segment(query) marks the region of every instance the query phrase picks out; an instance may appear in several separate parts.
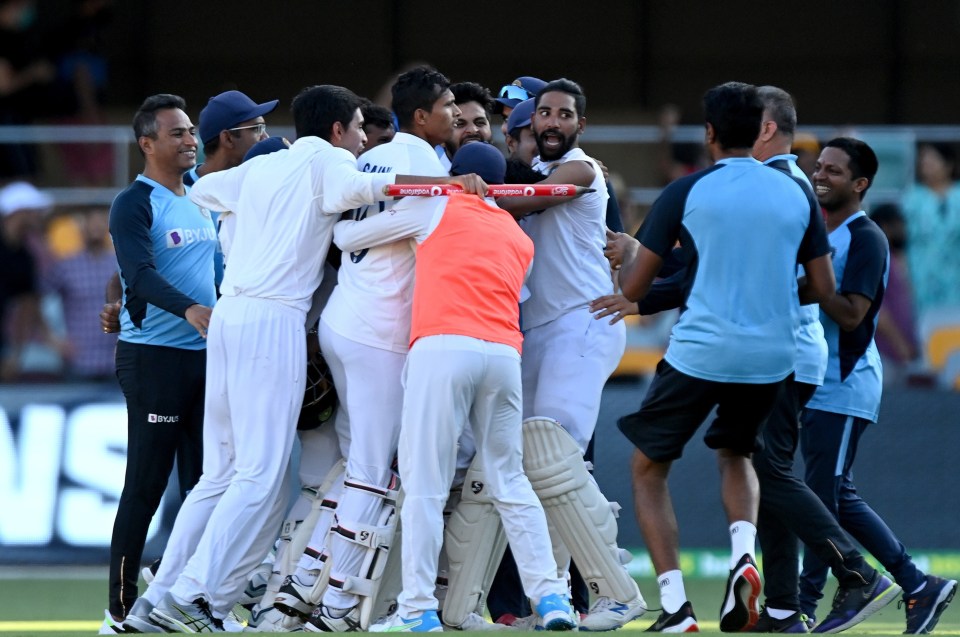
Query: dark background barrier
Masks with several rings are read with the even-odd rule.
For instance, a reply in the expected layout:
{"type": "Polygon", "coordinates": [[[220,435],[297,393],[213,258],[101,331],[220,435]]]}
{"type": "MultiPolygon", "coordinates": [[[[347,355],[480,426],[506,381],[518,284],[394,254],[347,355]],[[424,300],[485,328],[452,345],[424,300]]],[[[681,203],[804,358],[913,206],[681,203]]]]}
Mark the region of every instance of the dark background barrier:
{"type": "MultiPolygon", "coordinates": [[[[104,564],[122,481],[126,441],[124,404],[115,384],[98,385],[0,386],[0,564],[65,563],[104,564]]],[[[960,394],[929,390],[899,390],[885,395],[880,421],[863,438],[857,463],[857,482],[863,495],[900,535],[907,548],[949,552],[960,550],[960,534],[957,529],[960,494],[955,487],[957,468],[956,455],[960,450],[960,394]]],[[[713,453],[702,444],[702,434],[698,434],[673,469],[671,483],[684,548],[727,549],[727,526],[720,506],[717,469],[713,453]]],[[[611,382],[605,390],[596,443],[596,478],[609,499],[621,502],[620,543],[624,547],[643,548],[634,513],[629,474],[630,444],[616,428],[616,418],[637,409],[646,383],[634,379],[611,382]]],[[[147,560],[161,552],[178,505],[169,489],[144,555],[147,560]]]]}

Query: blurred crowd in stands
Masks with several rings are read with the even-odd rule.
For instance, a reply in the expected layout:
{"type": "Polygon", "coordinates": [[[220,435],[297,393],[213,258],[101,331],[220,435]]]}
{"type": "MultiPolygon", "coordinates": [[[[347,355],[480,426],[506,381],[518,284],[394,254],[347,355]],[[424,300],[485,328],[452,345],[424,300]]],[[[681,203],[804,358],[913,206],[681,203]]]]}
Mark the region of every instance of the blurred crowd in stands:
{"type": "MultiPolygon", "coordinates": [[[[107,206],[55,206],[51,196],[35,187],[42,169],[36,145],[0,142],[0,376],[0,382],[112,379],[115,336],[101,333],[98,316],[107,280],[117,268],[107,229],[107,206]]],[[[916,150],[916,182],[906,188],[899,203],[866,201],[867,211],[887,234],[891,250],[889,282],[878,325],[877,343],[883,357],[887,385],[938,383],[954,387],[960,375],[960,249],[960,186],[955,144],[920,143],[916,150]],[[947,353],[930,352],[932,334],[945,326],[957,337],[940,338],[936,346],[949,348],[947,353]]],[[[36,0],[0,0],[0,127],[33,124],[105,124],[102,107],[108,74],[101,39],[111,16],[112,0],[73,0],[71,13],[41,29],[36,22],[36,0]]],[[[710,165],[702,143],[674,141],[673,132],[682,120],[678,109],[668,104],[659,113],[661,135],[655,167],[660,186],[710,165]]],[[[64,186],[109,186],[114,158],[110,145],[71,143],[56,148],[64,186]]],[[[676,312],[630,319],[628,350],[663,350],[676,312]]],[[[618,193],[625,230],[634,233],[642,221],[645,207],[632,200],[625,183],[612,165],[610,179],[618,193]]],[[[802,131],[796,135],[794,147],[798,165],[810,176],[820,151],[818,139],[802,131]]]]}
{"type": "MultiPolygon", "coordinates": [[[[108,76],[107,60],[102,51],[105,26],[110,22],[112,0],[73,0],[70,11],[55,17],[51,16],[42,27],[38,20],[37,2],[33,0],[0,0],[0,127],[33,124],[106,124],[102,107],[108,76]]],[[[107,185],[112,174],[112,155],[104,144],[61,144],[57,149],[58,159],[63,168],[63,179],[71,185],[107,185]]],[[[36,146],[25,144],[1,144],[0,149],[0,180],[35,179],[41,170],[36,146]]]]}
{"type": "MultiPolygon", "coordinates": [[[[0,374],[3,382],[78,380],[101,380],[113,377],[113,350],[117,337],[101,332],[98,314],[104,300],[106,282],[117,267],[107,228],[108,208],[103,206],[54,206],[52,197],[25,180],[16,180],[0,187],[0,303],[2,364],[0,374]]],[[[906,189],[900,203],[867,204],[867,212],[886,233],[891,251],[889,281],[877,329],[877,343],[884,360],[885,381],[891,386],[907,384],[935,384],[943,371],[943,384],[954,387],[960,359],[930,352],[930,336],[943,326],[960,331],[960,221],[960,190],[955,149],[951,145],[924,143],[917,148],[917,181],[906,189]]],[[[646,317],[632,317],[627,349],[663,350],[676,313],[646,317]]],[[[684,145],[677,149],[665,144],[664,182],[706,166],[697,149],[684,145]]],[[[816,140],[802,138],[800,152],[817,156],[816,140]]],[[[627,231],[634,231],[640,220],[624,218],[627,231]]],[[[960,342],[941,345],[960,352],[960,342]]]]}

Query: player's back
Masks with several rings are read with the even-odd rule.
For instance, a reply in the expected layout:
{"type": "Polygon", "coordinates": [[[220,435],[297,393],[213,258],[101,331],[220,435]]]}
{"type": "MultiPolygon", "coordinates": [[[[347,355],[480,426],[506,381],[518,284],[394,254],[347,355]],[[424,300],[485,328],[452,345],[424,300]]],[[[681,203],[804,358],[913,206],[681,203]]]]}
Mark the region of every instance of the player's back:
{"type": "MultiPolygon", "coordinates": [[[[327,326],[342,336],[366,345],[406,353],[408,346],[415,260],[415,243],[410,239],[371,248],[344,254],[338,277],[338,284],[324,310],[322,319],[327,326]]],[[[432,147],[422,139],[407,133],[398,133],[392,142],[378,146],[358,157],[358,168],[365,172],[443,176],[447,175],[432,147]]],[[[362,220],[379,214],[387,208],[386,201],[350,211],[353,220],[362,220]]]]}
{"type": "Polygon", "coordinates": [[[695,252],[696,275],[680,319],[671,336],[667,360],[686,374],[723,382],[776,382],[793,370],[796,349],[795,332],[798,321],[796,267],[798,251],[810,224],[812,210],[810,201],[797,181],[750,158],[733,158],[720,161],[714,168],[681,180],[668,196],[684,189],[681,242],[690,244],[695,252]]]}
{"type": "Polygon", "coordinates": [[[230,265],[226,268],[221,291],[226,296],[240,295],[277,300],[307,312],[312,295],[321,281],[322,269],[336,216],[319,212],[314,190],[315,171],[323,170],[324,164],[313,147],[304,141],[282,153],[275,153],[256,158],[234,169],[241,181],[237,221],[232,239],[230,265]]]}

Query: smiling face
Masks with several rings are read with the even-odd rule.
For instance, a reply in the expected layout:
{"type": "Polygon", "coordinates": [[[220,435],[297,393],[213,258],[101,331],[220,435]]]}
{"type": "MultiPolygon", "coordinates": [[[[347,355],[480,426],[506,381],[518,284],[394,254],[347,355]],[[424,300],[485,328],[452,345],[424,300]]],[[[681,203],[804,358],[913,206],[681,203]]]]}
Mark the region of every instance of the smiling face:
{"type": "Polygon", "coordinates": [[[540,96],[540,100],[531,118],[531,123],[541,160],[548,161],[559,159],[576,145],[585,124],[585,118],[577,116],[574,96],[558,91],[551,91],[540,96]]]}
{"type": "Polygon", "coordinates": [[[196,129],[185,112],[179,109],[164,109],[156,112],[156,133],[154,137],[141,137],[139,141],[149,163],[164,171],[176,171],[182,174],[196,165],[197,146],[196,129]]]}
{"type": "Polygon", "coordinates": [[[459,117],[454,120],[453,135],[447,147],[451,157],[464,144],[475,141],[488,142],[492,141],[492,132],[489,119],[486,111],[479,102],[469,101],[458,105],[461,112],[459,117]]]}
{"type": "Polygon", "coordinates": [[[821,153],[816,163],[812,179],[817,198],[821,206],[829,212],[836,211],[851,205],[859,205],[860,194],[870,182],[864,177],[854,179],[849,164],[850,158],[844,150],[834,147],[826,147],[821,153]]]}

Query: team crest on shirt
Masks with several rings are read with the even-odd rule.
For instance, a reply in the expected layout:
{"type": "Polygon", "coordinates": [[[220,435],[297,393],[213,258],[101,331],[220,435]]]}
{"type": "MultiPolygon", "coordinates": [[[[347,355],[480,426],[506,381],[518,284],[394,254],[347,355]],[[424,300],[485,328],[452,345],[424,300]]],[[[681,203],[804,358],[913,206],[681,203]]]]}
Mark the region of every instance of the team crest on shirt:
{"type": "Polygon", "coordinates": [[[211,218],[211,214],[209,210],[201,207],[200,211],[203,217],[207,218],[211,218]]]}

